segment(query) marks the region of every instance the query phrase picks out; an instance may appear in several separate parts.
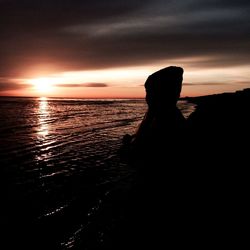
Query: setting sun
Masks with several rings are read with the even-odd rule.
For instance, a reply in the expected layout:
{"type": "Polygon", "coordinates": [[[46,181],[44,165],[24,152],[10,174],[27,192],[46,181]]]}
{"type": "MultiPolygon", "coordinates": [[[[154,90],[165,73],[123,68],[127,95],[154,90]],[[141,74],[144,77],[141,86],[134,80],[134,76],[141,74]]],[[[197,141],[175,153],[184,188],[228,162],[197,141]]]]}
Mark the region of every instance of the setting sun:
{"type": "Polygon", "coordinates": [[[42,77],[40,78],[32,79],[29,81],[35,88],[39,93],[49,93],[53,91],[54,84],[53,79],[49,78],[42,77]]]}

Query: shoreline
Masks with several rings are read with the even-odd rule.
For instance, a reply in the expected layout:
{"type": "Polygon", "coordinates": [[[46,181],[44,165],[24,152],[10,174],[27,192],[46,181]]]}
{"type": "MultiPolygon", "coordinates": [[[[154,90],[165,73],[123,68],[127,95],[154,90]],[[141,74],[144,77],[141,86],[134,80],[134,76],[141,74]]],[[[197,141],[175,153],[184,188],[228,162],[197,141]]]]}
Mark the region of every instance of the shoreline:
{"type": "Polygon", "coordinates": [[[207,95],[203,96],[187,97],[180,98],[180,100],[185,100],[189,102],[191,102],[198,105],[203,105],[211,101],[223,101],[223,100],[227,101],[232,98],[236,97],[238,98],[242,98],[246,101],[249,97],[250,99],[250,88],[245,88],[245,89],[234,91],[236,92],[228,92],[216,94],[207,95]]]}

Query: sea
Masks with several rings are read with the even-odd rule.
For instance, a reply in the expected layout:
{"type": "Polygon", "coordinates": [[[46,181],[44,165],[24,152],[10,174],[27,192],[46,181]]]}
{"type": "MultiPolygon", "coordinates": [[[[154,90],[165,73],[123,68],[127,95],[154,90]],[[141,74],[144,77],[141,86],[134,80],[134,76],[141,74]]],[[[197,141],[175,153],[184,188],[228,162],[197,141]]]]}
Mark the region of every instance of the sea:
{"type": "MultiPolygon", "coordinates": [[[[134,134],[144,115],[147,107],[144,99],[79,99],[43,98],[0,97],[0,171],[1,193],[1,218],[2,232],[1,249],[99,249],[104,244],[106,235],[116,222],[119,215],[109,211],[111,202],[109,198],[114,190],[127,188],[134,170],[119,159],[119,151],[122,141],[122,137],[126,134],[134,134]],[[19,248],[14,247],[17,243],[19,248]]],[[[195,105],[181,99],[177,104],[184,116],[188,117],[195,109],[195,105]]]]}

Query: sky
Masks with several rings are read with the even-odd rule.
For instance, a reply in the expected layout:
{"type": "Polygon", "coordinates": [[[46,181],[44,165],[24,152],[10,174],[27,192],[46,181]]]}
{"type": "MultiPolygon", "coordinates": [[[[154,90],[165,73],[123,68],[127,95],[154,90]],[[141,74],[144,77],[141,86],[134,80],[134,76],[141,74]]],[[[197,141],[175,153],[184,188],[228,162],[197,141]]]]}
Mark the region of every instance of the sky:
{"type": "Polygon", "coordinates": [[[182,96],[197,96],[239,90],[250,87],[250,76],[249,72],[250,60],[250,0],[244,0],[106,0],[0,0],[0,95],[17,96],[43,96],[89,98],[132,98],[145,96],[144,83],[149,75],[162,68],[172,65],[183,67],[184,73],[182,96]]]}

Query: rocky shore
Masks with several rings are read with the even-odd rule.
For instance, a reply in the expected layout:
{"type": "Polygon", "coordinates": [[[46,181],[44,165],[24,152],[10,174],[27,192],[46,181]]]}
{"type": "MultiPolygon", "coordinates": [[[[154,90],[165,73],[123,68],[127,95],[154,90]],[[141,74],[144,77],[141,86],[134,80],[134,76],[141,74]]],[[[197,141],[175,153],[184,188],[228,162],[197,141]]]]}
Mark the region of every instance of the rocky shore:
{"type": "Polygon", "coordinates": [[[250,89],[246,89],[233,93],[226,93],[200,97],[191,97],[185,99],[198,105],[196,111],[188,117],[189,135],[188,144],[190,148],[187,164],[192,174],[188,174],[193,185],[193,200],[192,204],[199,207],[198,218],[196,215],[196,222],[199,217],[202,223],[201,228],[209,235],[211,242],[216,240],[225,246],[243,244],[246,240],[246,234],[243,226],[248,222],[247,216],[249,208],[247,200],[249,196],[249,179],[248,170],[249,166],[250,116],[250,89]]]}
{"type": "Polygon", "coordinates": [[[222,158],[225,163],[230,158],[238,162],[238,165],[246,160],[250,135],[249,131],[250,125],[250,88],[232,93],[227,93],[212,95],[197,97],[189,97],[185,99],[197,105],[196,111],[192,113],[188,119],[188,122],[191,133],[191,141],[196,140],[195,144],[202,145],[204,148],[209,147],[211,152],[217,155],[218,160],[222,158]]]}
{"type": "Polygon", "coordinates": [[[219,120],[220,123],[225,123],[229,121],[239,124],[239,122],[249,122],[249,118],[250,96],[250,88],[249,88],[231,93],[226,93],[210,95],[205,96],[193,97],[187,97],[183,98],[183,99],[193,103],[197,104],[197,109],[192,115],[190,119],[195,119],[195,123],[204,119],[211,124],[213,123],[215,118],[219,120]]]}

